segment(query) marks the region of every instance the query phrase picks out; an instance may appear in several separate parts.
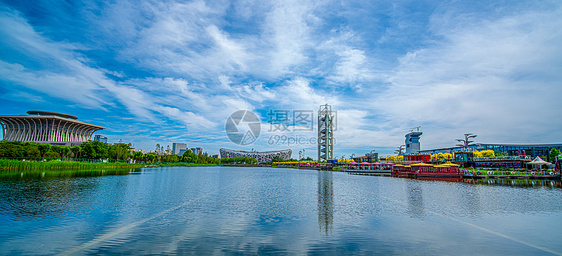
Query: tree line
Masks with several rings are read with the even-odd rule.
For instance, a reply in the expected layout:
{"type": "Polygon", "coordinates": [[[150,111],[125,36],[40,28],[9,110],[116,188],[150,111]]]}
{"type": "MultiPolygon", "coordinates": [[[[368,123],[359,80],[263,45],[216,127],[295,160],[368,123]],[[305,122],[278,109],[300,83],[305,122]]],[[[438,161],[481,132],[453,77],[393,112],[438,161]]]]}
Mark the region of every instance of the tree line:
{"type": "Polygon", "coordinates": [[[65,159],[69,158],[74,159],[110,159],[120,161],[126,161],[131,160],[149,162],[149,163],[164,162],[172,163],[179,162],[213,164],[228,163],[241,163],[254,164],[258,161],[253,158],[240,158],[236,157],[230,158],[220,159],[209,156],[206,152],[197,154],[189,150],[182,155],[169,155],[161,153],[143,153],[138,151],[132,152],[130,144],[118,143],[111,145],[98,141],[88,141],[76,146],[59,146],[42,143],[11,141],[2,140],[0,143],[0,157],[21,158],[61,158],[65,159]]]}
{"type": "Polygon", "coordinates": [[[30,142],[10,141],[2,140],[4,141],[0,141],[0,157],[29,158],[74,158],[97,159],[127,160],[131,158],[131,149],[129,144],[119,143],[111,145],[97,141],[88,141],[76,146],[65,146],[53,145],[45,143],[30,142]]]}

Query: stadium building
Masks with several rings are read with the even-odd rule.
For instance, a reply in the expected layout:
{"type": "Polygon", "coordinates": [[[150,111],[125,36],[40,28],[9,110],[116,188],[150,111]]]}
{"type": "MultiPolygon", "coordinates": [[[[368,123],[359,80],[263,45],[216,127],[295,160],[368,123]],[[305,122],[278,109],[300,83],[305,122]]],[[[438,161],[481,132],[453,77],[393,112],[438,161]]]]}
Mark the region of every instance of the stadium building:
{"type": "Polygon", "coordinates": [[[221,148],[219,151],[221,158],[237,157],[239,156],[244,157],[248,157],[257,159],[257,162],[260,163],[271,161],[277,156],[281,161],[286,161],[290,159],[292,154],[292,150],[288,149],[277,151],[269,151],[263,152],[251,151],[233,150],[221,148]]]}
{"type": "Polygon", "coordinates": [[[73,146],[78,145],[89,140],[95,131],[101,130],[107,128],[101,126],[90,124],[77,120],[78,118],[72,115],[54,112],[44,111],[27,111],[27,115],[4,115],[0,116],[0,122],[3,132],[3,139],[10,141],[36,142],[57,145],[73,146]]]}

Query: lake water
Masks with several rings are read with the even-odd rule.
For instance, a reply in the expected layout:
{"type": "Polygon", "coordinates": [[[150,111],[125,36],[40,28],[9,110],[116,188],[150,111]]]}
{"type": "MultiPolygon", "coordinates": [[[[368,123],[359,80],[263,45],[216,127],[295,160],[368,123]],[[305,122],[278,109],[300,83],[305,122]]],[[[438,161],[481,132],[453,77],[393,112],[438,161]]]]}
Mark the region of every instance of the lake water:
{"type": "Polygon", "coordinates": [[[511,181],[474,184],[465,182],[424,181],[397,178],[350,175],[338,172],[265,168],[209,167],[168,167],[131,170],[34,171],[11,171],[0,175],[0,254],[60,254],[64,255],[111,254],[192,254],[197,255],[220,254],[285,254],[340,255],[344,254],[449,255],[562,255],[562,190],[558,181],[520,183],[511,181]]]}

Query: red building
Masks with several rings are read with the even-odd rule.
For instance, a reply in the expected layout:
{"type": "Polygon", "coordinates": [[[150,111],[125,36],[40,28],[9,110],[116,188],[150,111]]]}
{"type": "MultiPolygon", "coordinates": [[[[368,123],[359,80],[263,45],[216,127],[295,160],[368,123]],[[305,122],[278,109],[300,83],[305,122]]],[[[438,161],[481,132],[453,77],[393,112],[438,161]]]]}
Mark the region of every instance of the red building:
{"type": "Polygon", "coordinates": [[[413,161],[430,162],[431,160],[431,156],[429,155],[404,155],[404,161],[413,161]]]}

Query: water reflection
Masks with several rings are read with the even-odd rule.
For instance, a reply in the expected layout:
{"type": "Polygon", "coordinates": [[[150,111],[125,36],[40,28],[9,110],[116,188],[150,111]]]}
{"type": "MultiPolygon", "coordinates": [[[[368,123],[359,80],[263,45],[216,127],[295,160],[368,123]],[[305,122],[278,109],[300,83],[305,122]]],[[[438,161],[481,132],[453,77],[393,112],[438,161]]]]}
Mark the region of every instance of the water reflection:
{"type": "Polygon", "coordinates": [[[544,179],[504,179],[498,178],[494,179],[488,178],[477,179],[469,178],[471,179],[459,178],[443,178],[426,177],[422,178],[412,179],[410,180],[434,181],[457,182],[463,182],[468,184],[481,185],[495,185],[517,187],[529,187],[527,188],[536,187],[543,187],[558,188],[562,188],[562,181],[558,180],[544,179]]]}
{"type": "Polygon", "coordinates": [[[25,179],[29,180],[47,178],[58,178],[65,177],[63,178],[80,177],[93,177],[113,175],[127,175],[141,172],[141,169],[126,168],[110,169],[102,169],[96,168],[98,169],[43,169],[21,170],[9,170],[0,172],[0,180],[20,180],[25,179]]]}
{"type": "Polygon", "coordinates": [[[95,207],[95,204],[91,203],[96,197],[95,192],[101,189],[99,179],[91,179],[94,177],[116,175],[127,175],[131,173],[138,173],[139,169],[124,169],[84,169],[62,170],[16,170],[0,172],[0,211],[0,215],[8,216],[11,219],[24,220],[30,220],[36,217],[56,217],[61,216],[70,211],[89,209],[95,207]]]}
{"type": "Polygon", "coordinates": [[[463,205],[461,205],[462,209],[472,216],[476,216],[480,214],[482,211],[481,207],[482,203],[482,201],[480,197],[481,195],[478,191],[476,186],[467,186],[466,188],[466,192],[460,194],[462,201],[460,201],[466,203],[463,205]]]}
{"type": "Polygon", "coordinates": [[[547,255],[543,247],[560,254],[562,245],[559,241],[562,212],[562,189],[532,189],[494,184],[485,186],[459,183],[356,176],[334,172],[261,168],[199,167],[145,168],[142,175],[121,175],[97,177],[47,178],[28,179],[15,177],[0,180],[0,255],[34,255],[57,254],[80,248],[79,255],[128,255],[240,254],[343,255],[353,254],[366,255],[446,255],[450,254],[473,255],[476,247],[481,252],[494,255],[547,255]]]}
{"type": "Polygon", "coordinates": [[[319,171],[318,174],[318,223],[320,231],[327,235],[331,235],[332,231],[333,223],[334,207],[333,196],[333,181],[332,172],[324,171],[319,171]]]}
{"type": "Polygon", "coordinates": [[[407,184],[408,204],[408,212],[412,217],[417,218],[423,218],[425,215],[423,199],[423,193],[420,182],[415,180],[408,180],[407,184]]]}

